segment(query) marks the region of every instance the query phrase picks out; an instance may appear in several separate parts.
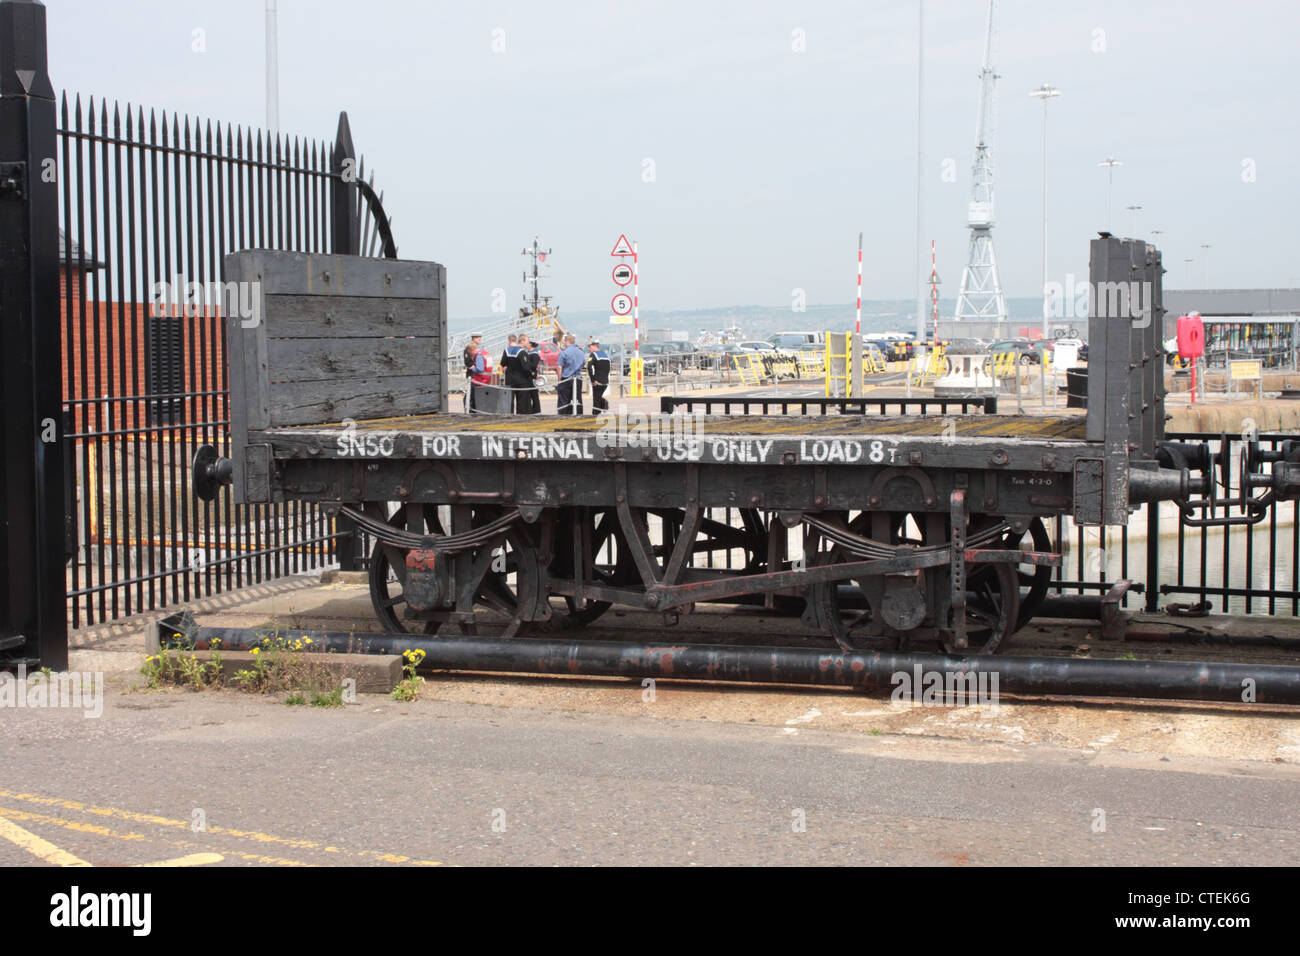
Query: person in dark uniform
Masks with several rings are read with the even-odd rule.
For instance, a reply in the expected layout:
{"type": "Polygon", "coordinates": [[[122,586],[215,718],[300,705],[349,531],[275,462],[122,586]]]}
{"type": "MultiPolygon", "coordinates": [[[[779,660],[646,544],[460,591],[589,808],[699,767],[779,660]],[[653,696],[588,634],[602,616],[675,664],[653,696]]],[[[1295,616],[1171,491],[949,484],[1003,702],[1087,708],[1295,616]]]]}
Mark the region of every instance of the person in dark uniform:
{"type": "Polygon", "coordinates": [[[482,346],[482,334],[473,334],[464,350],[463,356],[465,368],[467,407],[470,412],[475,411],[474,396],[474,390],[472,386],[472,377],[475,371],[474,367],[476,354],[482,346]]]}
{"type": "Polygon", "coordinates": [[[501,357],[500,365],[504,372],[504,386],[510,390],[511,404],[511,410],[515,412],[521,411],[520,404],[521,393],[517,390],[528,387],[530,383],[523,380],[522,375],[517,365],[516,359],[522,349],[518,341],[520,337],[512,333],[508,338],[508,343],[501,357]]]}
{"type": "Polygon", "coordinates": [[[537,345],[526,334],[521,338],[523,345],[514,359],[520,371],[524,390],[519,393],[518,412],[522,414],[540,414],[540,398],[535,382],[542,359],[537,345]]]}
{"type": "Polygon", "coordinates": [[[608,386],[611,366],[610,359],[600,346],[599,342],[594,340],[588,343],[588,356],[586,364],[588,373],[592,386],[592,400],[593,412],[608,411],[608,400],[603,397],[608,386]]]}

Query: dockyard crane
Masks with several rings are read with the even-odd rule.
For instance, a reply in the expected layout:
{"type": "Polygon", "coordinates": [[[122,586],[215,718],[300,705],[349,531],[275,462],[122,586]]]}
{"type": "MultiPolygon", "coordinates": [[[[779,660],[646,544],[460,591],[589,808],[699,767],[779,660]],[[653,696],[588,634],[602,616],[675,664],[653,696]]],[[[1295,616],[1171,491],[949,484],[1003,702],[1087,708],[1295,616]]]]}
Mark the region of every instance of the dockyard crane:
{"type": "Polygon", "coordinates": [[[998,75],[994,72],[992,43],[994,2],[989,0],[984,61],[980,76],[980,92],[975,153],[972,171],[971,198],[968,209],[968,224],[970,231],[968,261],[963,271],[955,315],[955,321],[982,321],[999,324],[1004,323],[1008,317],[1006,301],[999,279],[991,231],[994,224],[994,168],[992,152],[994,85],[998,75]]]}

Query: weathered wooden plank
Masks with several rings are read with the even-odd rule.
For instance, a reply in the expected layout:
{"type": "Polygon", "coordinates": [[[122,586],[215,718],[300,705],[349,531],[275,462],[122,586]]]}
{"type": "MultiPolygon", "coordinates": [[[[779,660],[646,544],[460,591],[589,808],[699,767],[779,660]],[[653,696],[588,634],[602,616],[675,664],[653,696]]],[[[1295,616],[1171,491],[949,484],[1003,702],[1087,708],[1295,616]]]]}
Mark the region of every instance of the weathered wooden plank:
{"type": "MultiPolygon", "coordinates": [[[[951,441],[953,437],[1018,441],[1036,440],[1083,440],[1082,416],[1039,416],[991,415],[939,417],[935,416],[862,416],[858,415],[772,416],[639,415],[611,416],[504,415],[440,413],[408,417],[399,424],[403,430],[429,435],[444,432],[525,433],[533,434],[559,432],[602,433],[621,442],[667,437],[747,435],[818,439],[831,437],[872,438],[891,436],[930,436],[951,441]]],[[[361,429],[388,430],[395,426],[390,422],[358,422],[361,429]]]]}
{"type": "MultiPolygon", "coordinates": [[[[239,314],[225,314],[227,379],[230,396],[231,448],[234,499],[238,504],[245,501],[246,480],[244,447],[249,430],[269,427],[272,423],[266,377],[267,368],[265,326],[259,319],[263,315],[260,286],[254,289],[254,298],[244,300],[254,303],[254,314],[260,321],[250,322],[239,314]]],[[[252,282],[256,269],[251,261],[235,254],[226,257],[223,263],[225,280],[230,283],[252,282]]]]}
{"type": "MultiPolygon", "coordinates": [[[[447,301],[446,294],[446,266],[438,265],[439,294],[438,298],[439,306],[438,340],[439,344],[439,351],[446,352],[450,340],[448,336],[448,317],[445,305],[447,301]]],[[[441,384],[439,403],[437,407],[438,412],[445,411],[448,407],[448,383],[445,376],[441,384]]]]}
{"type": "Polygon", "coordinates": [[[404,336],[437,336],[441,323],[441,309],[437,300],[377,298],[342,298],[314,295],[268,295],[264,303],[268,338],[328,338],[404,336]]]}
{"type": "Polygon", "coordinates": [[[268,373],[272,383],[283,382],[352,379],[374,379],[410,375],[441,375],[442,368],[437,339],[432,336],[401,338],[274,338],[267,341],[268,373]]]}
{"type": "Polygon", "coordinates": [[[380,380],[370,380],[335,378],[329,380],[271,384],[269,388],[274,426],[339,422],[343,419],[383,418],[419,413],[435,407],[439,400],[442,379],[437,375],[390,376],[380,380]]]}
{"type": "MultiPolygon", "coordinates": [[[[245,279],[258,281],[265,295],[291,294],[428,299],[440,298],[443,268],[432,262],[329,255],[273,250],[245,250],[227,258],[241,258],[240,270],[245,279]]],[[[233,274],[228,266],[227,278],[233,274]]]]}

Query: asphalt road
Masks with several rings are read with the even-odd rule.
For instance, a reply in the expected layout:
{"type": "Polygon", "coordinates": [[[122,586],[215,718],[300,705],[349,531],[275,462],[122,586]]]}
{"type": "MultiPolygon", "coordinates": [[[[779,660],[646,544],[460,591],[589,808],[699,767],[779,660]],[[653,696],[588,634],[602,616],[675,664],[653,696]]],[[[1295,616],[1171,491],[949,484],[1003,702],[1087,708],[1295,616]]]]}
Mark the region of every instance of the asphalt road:
{"type": "Polygon", "coordinates": [[[0,748],[0,865],[85,861],[99,866],[179,861],[191,864],[731,864],[1098,864],[1295,864],[1300,862],[1300,768],[1293,763],[1232,762],[872,733],[800,730],[764,725],[423,700],[407,705],[369,696],[342,710],[311,710],[235,693],[123,693],[113,690],[99,720],[68,710],[8,710],[0,748]]]}

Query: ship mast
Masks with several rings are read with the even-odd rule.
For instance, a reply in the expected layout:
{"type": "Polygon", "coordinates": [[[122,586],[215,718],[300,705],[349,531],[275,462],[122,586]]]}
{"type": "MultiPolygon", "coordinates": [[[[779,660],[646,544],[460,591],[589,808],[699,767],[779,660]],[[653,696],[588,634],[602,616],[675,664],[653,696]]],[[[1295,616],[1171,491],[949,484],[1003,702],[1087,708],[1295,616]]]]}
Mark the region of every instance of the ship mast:
{"type": "Polygon", "coordinates": [[[526,269],[522,277],[526,288],[523,298],[526,308],[520,311],[523,316],[542,316],[549,312],[550,296],[543,296],[540,292],[540,281],[542,277],[539,266],[552,251],[551,249],[541,249],[538,236],[534,235],[530,246],[523,249],[522,254],[531,258],[531,273],[526,269]]]}

